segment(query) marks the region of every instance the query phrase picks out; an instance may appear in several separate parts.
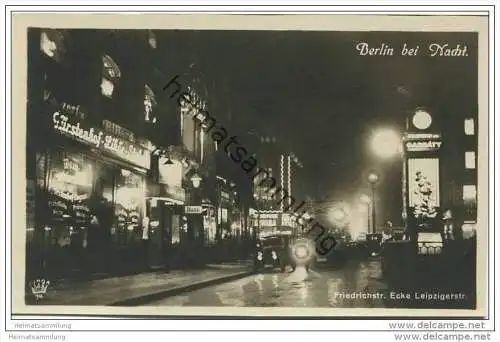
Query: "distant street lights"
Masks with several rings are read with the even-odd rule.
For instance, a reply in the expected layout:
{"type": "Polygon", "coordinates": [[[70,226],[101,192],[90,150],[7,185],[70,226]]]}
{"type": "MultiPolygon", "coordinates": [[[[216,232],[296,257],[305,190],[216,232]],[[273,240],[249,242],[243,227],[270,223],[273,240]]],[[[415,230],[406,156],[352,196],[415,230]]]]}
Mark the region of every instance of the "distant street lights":
{"type": "Polygon", "coordinates": [[[345,210],[339,209],[341,208],[337,208],[332,211],[331,215],[334,220],[334,221],[338,222],[342,221],[345,217],[346,215],[344,211],[345,210]]]}
{"type": "Polygon", "coordinates": [[[371,189],[371,204],[372,224],[372,233],[376,234],[376,223],[375,202],[375,186],[376,184],[379,180],[379,175],[375,171],[371,171],[368,175],[368,182],[370,183],[371,189]]]}

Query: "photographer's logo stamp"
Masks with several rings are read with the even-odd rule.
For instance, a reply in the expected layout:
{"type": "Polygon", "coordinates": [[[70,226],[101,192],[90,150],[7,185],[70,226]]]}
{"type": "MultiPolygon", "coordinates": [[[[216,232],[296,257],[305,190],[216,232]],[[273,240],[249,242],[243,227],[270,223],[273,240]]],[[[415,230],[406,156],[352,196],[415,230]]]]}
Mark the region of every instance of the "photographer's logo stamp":
{"type": "Polygon", "coordinates": [[[37,279],[30,282],[31,290],[32,293],[36,300],[38,301],[44,298],[45,295],[49,285],[50,285],[50,281],[42,278],[43,279],[37,279]]]}

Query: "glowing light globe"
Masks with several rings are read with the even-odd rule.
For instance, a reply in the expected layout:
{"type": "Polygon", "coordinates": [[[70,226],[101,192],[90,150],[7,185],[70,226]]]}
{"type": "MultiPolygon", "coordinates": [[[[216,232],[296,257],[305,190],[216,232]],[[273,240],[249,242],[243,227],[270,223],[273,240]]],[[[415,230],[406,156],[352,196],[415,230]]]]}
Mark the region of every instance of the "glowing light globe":
{"type": "Polygon", "coordinates": [[[417,110],[414,114],[412,120],[413,125],[418,129],[423,130],[429,128],[432,123],[432,119],[431,115],[427,112],[423,110],[417,110]]]}
{"type": "Polygon", "coordinates": [[[378,131],[374,134],[371,142],[371,146],[374,153],[378,156],[384,158],[389,158],[401,152],[401,139],[400,135],[396,132],[392,130],[388,129],[384,129],[378,131]]]}

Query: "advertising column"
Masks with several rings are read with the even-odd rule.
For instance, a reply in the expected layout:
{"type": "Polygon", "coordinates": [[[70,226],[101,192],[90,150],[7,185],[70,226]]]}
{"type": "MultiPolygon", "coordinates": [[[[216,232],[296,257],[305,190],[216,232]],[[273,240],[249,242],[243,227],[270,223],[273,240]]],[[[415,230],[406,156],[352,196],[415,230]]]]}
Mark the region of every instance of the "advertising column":
{"type": "Polygon", "coordinates": [[[418,109],[413,114],[410,127],[404,136],[404,143],[406,179],[406,197],[408,235],[411,240],[418,241],[420,252],[425,254],[438,252],[441,244],[440,231],[441,226],[440,215],[441,208],[440,193],[441,176],[440,171],[440,157],[439,153],[442,142],[441,135],[435,128],[431,115],[423,109],[418,109]]]}

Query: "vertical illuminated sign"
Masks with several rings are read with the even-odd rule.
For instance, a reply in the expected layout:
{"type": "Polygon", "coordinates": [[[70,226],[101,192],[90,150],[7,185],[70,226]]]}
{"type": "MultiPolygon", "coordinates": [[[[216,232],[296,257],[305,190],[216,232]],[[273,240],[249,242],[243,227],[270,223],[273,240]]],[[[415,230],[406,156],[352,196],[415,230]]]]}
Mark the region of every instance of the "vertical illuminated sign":
{"type": "MultiPolygon", "coordinates": [[[[284,155],[281,155],[280,160],[280,181],[281,189],[284,189],[284,155]]],[[[282,212],[284,208],[284,204],[282,200],[280,203],[280,209],[282,212]]]]}
{"type": "Polygon", "coordinates": [[[435,209],[439,207],[440,200],[439,195],[439,158],[409,158],[408,164],[409,206],[414,208],[416,216],[421,215],[431,217],[435,217],[436,214],[435,209]]]}
{"type": "Polygon", "coordinates": [[[290,155],[288,155],[287,162],[287,183],[289,198],[288,203],[289,201],[289,207],[293,206],[292,205],[292,198],[291,179],[291,159],[290,155]]]}

